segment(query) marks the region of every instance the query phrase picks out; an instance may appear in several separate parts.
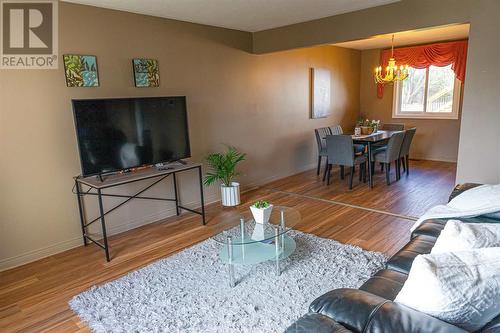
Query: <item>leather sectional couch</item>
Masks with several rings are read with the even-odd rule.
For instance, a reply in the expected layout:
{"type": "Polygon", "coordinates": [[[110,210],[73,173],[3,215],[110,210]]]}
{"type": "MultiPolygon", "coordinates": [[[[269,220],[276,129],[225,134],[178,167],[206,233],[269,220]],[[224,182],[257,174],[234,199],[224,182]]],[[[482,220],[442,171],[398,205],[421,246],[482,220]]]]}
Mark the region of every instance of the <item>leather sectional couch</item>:
{"type": "MultiPolygon", "coordinates": [[[[426,221],[412,233],[410,242],[397,253],[388,261],[385,269],[379,271],[358,289],[335,289],[319,297],[310,304],[309,313],[300,318],[286,330],[286,333],[331,333],[356,332],[369,333],[373,332],[388,333],[396,333],[466,332],[460,328],[423,313],[393,302],[406,280],[413,261],[418,254],[429,254],[447,220],[432,219],[426,221]]],[[[500,333],[500,316],[498,316],[478,332],[484,333],[500,333]]],[[[456,187],[450,196],[450,200],[460,193],[479,184],[464,184],[456,187]]],[[[500,223],[500,221],[481,217],[460,220],[467,222],[487,222],[500,223]]]]}

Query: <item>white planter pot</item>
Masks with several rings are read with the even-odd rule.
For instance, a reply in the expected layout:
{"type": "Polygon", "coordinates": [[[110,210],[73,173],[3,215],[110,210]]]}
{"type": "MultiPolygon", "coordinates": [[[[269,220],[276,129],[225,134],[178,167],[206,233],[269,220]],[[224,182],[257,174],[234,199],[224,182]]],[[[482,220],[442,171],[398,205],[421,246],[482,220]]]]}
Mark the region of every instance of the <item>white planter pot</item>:
{"type": "Polygon", "coordinates": [[[240,204],[240,184],[236,182],[231,182],[231,186],[227,186],[221,185],[221,201],[223,206],[235,206],[240,204]]]}
{"type": "Polygon", "coordinates": [[[257,224],[259,223],[255,224],[254,230],[253,230],[251,238],[256,241],[261,241],[265,239],[265,233],[264,224],[257,224]]]}
{"type": "Polygon", "coordinates": [[[273,205],[268,206],[270,207],[264,208],[257,208],[253,206],[250,206],[251,211],[253,216],[256,223],[264,224],[268,222],[273,208],[273,205]]]}

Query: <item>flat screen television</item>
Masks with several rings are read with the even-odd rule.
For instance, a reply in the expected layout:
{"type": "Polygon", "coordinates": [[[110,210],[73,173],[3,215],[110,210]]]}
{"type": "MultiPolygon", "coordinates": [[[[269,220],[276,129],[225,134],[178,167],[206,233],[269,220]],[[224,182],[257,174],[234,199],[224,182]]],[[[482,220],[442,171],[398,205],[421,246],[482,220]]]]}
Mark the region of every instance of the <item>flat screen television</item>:
{"type": "Polygon", "coordinates": [[[83,176],[109,173],[146,165],[169,162],[190,157],[190,150],[186,104],[186,97],[152,97],[72,100],[82,172],[83,176]]]}

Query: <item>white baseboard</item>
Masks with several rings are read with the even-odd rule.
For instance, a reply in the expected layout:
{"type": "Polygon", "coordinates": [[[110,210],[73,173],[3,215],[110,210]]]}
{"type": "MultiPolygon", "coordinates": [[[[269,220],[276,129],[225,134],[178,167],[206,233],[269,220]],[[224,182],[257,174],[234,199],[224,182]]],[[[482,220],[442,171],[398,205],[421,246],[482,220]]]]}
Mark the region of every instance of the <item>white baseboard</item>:
{"type": "MultiPolygon", "coordinates": [[[[18,255],[0,260],[0,272],[9,269],[19,266],[50,256],[82,245],[82,236],[73,238],[18,255]]],[[[126,221],[117,225],[108,227],[108,235],[112,235],[124,232],[144,225],[162,220],[175,215],[175,208],[171,207],[137,219],[126,221]]],[[[282,174],[273,175],[244,185],[242,192],[246,192],[273,181],[298,173],[309,170],[317,166],[314,162],[311,164],[302,166],[295,170],[282,174]]],[[[220,200],[217,194],[212,194],[205,198],[205,205],[211,204],[220,200]]],[[[199,208],[199,204],[195,202],[184,204],[188,208],[194,209],[199,208]]]]}

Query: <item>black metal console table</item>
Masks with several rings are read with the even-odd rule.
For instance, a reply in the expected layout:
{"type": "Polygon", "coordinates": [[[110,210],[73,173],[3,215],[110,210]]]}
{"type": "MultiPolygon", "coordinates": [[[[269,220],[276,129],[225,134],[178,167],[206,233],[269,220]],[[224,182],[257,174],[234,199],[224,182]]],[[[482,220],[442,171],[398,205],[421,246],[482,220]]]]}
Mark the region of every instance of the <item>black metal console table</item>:
{"type": "Polygon", "coordinates": [[[107,176],[102,180],[95,176],[92,176],[84,178],[80,176],[74,178],[82,231],[84,245],[87,246],[89,241],[94,243],[100,247],[105,251],[106,261],[110,261],[108,241],[106,231],[105,215],[117,209],[126,203],[133,199],[157,200],[175,202],[176,210],[176,214],[180,215],[182,209],[196,214],[201,215],[203,224],[206,224],[202,178],[201,164],[197,163],[188,163],[185,165],[180,165],[172,166],[161,169],[152,167],[132,172],[116,174],[107,176]],[[198,169],[200,191],[201,211],[194,210],[181,205],[178,196],[178,187],[176,174],[182,172],[193,169],[198,169]],[[144,196],[140,195],[169,176],[173,176],[174,194],[174,198],[163,198],[144,196]],[[104,193],[102,190],[148,179],[155,179],[155,181],[134,194],[130,195],[104,193]],[[85,217],[83,199],[85,195],[93,195],[98,197],[99,211],[99,216],[88,223],[85,217]],[[90,225],[99,220],[101,221],[102,233],[102,243],[91,237],[88,233],[87,229],[90,225]],[[127,199],[104,212],[102,197],[111,197],[125,198],[127,199]],[[86,191],[82,191],[82,184],[90,188],[86,191]]]}

